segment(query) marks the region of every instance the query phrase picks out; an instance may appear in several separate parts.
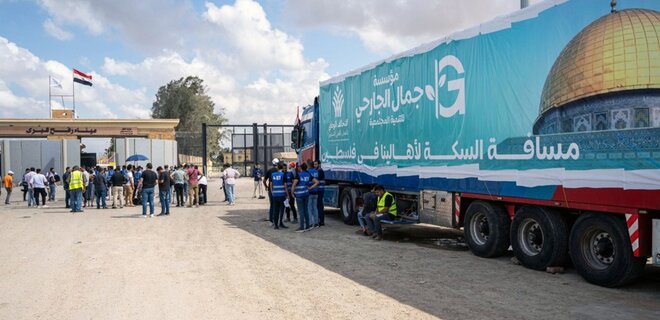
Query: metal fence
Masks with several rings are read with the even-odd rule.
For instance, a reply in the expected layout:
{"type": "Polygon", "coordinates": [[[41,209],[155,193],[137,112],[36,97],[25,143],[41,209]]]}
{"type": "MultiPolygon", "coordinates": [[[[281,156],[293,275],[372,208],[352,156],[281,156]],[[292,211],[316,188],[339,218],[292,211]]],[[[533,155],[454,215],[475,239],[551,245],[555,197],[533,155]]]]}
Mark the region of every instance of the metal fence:
{"type": "Polygon", "coordinates": [[[229,163],[244,176],[251,176],[255,164],[259,163],[264,169],[268,168],[271,161],[277,153],[288,152],[294,152],[290,145],[291,143],[291,131],[294,125],[280,125],[258,124],[254,123],[250,125],[231,124],[223,125],[203,124],[202,129],[201,146],[203,147],[202,154],[205,172],[209,174],[217,172],[218,168],[214,167],[209,170],[206,165],[209,158],[205,147],[207,144],[207,130],[219,129],[224,131],[224,136],[229,138],[229,145],[225,148],[225,152],[216,161],[220,166],[225,163],[229,163]]]}

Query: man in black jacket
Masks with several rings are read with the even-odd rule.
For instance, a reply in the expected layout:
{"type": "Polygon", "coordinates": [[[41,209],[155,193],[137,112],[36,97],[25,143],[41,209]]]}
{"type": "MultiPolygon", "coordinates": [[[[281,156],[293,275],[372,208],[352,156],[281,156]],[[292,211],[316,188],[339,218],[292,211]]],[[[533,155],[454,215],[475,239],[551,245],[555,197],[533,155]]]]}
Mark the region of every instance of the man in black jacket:
{"type": "Polygon", "coordinates": [[[112,207],[113,209],[117,208],[115,201],[118,199],[119,208],[123,208],[122,199],[123,201],[123,191],[124,177],[121,173],[119,167],[116,167],[110,180],[112,187],[111,191],[112,197],[112,207]]]}

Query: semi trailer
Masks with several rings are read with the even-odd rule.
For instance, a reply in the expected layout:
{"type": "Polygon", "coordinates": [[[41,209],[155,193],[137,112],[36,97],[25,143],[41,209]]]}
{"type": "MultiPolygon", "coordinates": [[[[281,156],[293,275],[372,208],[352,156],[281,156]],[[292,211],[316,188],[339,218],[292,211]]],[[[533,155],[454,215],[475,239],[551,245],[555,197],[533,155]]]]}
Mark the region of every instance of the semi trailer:
{"type": "Polygon", "coordinates": [[[475,255],[486,258],[504,255],[510,248],[524,267],[541,270],[570,262],[585,280],[601,286],[619,287],[636,281],[648,263],[660,264],[660,44],[660,2],[650,0],[606,1],[600,0],[546,1],[322,82],[319,95],[302,113],[292,133],[293,144],[301,161],[320,160],[326,176],[324,205],[340,208],[344,223],[356,223],[356,200],[377,183],[395,195],[399,216],[394,223],[424,223],[463,229],[467,245],[475,255]]]}

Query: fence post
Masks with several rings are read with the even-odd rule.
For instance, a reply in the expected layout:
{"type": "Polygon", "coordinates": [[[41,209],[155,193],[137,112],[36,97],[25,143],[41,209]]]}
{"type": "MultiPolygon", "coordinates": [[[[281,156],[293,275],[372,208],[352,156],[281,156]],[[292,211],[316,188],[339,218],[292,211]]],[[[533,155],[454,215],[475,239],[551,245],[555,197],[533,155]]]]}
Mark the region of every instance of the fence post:
{"type": "Polygon", "coordinates": [[[258,130],[257,123],[253,123],[252,125],[253,139],[253,161],[252,159],[253,164],[252,167],[254,168],[258,162],[258,130]]]}
{"type": "Polygon", "coordinates": [[[202,123],[202,136],[201,134],[202,142],[202,164],[203,174],[207,176],[207,125],[204,121],[204,123],[202,123]]]}
{"type": "Polygon", "coordinates": [[[268,164],[270,163],[270,156],[268,153],[268,127],[266,123],[263,124],[264,136],[264,170],[266,170],[270,168],[268,164]]]}

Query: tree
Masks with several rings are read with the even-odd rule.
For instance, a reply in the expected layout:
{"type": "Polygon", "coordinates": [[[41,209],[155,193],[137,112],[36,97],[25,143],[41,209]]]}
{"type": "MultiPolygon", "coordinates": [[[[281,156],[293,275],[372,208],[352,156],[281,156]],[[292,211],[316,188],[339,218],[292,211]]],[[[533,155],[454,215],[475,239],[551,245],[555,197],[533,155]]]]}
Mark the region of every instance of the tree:
{"type": "MultiPolygon", "coordinates": [[[[223,124],[226,120],[221,112],[215,112],[215,104],[207,94],[207,89],[204,85],[202,79],[196,76],[190,76],[171,81],[167,84],[160,87],[156,95],[156,99],[152,107],[152,118],[180,119],[180,121],[176,129],[176,138],[178,145],[179,153],[188,155],[201,156],[201,123],[214,124],[223,124]]],[[[207,130],[207,148],[210,159],[220,154],[220,141],[222,134],[217,130],[207,130]]]]}

